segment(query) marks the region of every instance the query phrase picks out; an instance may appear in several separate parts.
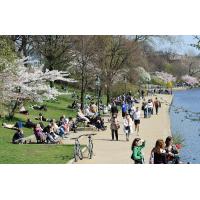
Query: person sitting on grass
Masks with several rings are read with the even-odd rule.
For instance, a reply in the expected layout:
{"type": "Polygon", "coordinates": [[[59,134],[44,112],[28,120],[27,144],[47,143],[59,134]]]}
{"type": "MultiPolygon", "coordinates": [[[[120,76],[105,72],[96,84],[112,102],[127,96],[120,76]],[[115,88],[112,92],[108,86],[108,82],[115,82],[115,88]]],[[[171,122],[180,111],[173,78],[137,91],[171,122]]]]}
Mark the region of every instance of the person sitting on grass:
{"type": "Polygon", "coordinates": [[[81,109],[79,109],[77,115],[80,119],[87,122],[88,124],[90,121],[83,113],[81,109]]]}
{"type": "Polygon", "coordinates": [[[44,117],[42,113],[39,113],[39,117],[34,118],[37,120],[43,121],[47,121],[46,122],[50,121],[50,120],[44,117]]]}
{"type": "Polygon", "coordinates": [[[56,134],[52,132],[51,125],[52,124],[47,125],[43,130],[44,134],[45,132],[46,138],[47,143],[57,144],[60,143],[60,139],[56,134]]]}
{"type": "Polygon", "coordinates": [[[44,133],[43,134],[43,130],[40,125],[41,124],[36,124],[36,126],[34,128],[34,133],[36,137],[37,141],[37,143],[40,142],[41,143],[45,143],[46,137],[44,133]]]}
{"type": "Polygon", "coordinates": [[[32,122],[30,118],[28,118],[24,126],[24,127],[29,128],[34,128],[35,124],[35,123],[32,122]]]}
{"type": "Polygon", "coordinates": [[[24,135],[22,130],[20,129],[18,129],[15,133],[12,139],[12,143],[15,144],[22,144],[23,142],[24,135]]]}
{"type": "Polygon", "coordinates": [[[68,125],[69,127],[69,131],[73,131],[76,132],[77,127],[72,117],[69,117],[69,121],[68,125]]]}
{"type": "Polygon", "coordinates": [[[56,125],[56,121],[57,120],[53,119],[49,122],[51,123],[51,128],[54,133],[58,134],[59,130],[59,128],[57,124],[56,125]]]}
{"type": "Polygon", "coordinates": [[[145,141],[140,139],[141,138],[135,138],[132,144],[132,148],[131,146],[132,152],[131,159],[134,160],[135,164],[143,164],[144,162],[144,157],[142,153],[142,150],[145,146],[145,141]]]}

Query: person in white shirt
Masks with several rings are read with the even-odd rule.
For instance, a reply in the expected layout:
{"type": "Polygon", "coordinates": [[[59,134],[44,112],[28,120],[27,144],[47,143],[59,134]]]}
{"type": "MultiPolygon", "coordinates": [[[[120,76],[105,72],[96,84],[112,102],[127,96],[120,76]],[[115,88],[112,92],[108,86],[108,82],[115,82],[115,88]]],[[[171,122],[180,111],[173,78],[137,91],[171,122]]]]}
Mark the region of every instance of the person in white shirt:
{"type": "Polygon", "coordinates": [[[90,121],[83,113],[81,109],[79,109],[77,114],[80,119],[85,120],[88,124],[90,121]]]}
{"type": "Polygon", "coordinates": [[[126,114],[126,116],[124,120],[124,131],[126,135],[126,141],[129,141],[129,136],[131,132],[132,134],[132,126],[133,122],[129,114],[126,114]]]}
{"type": "Polygon", "coordinates": [[[148,108],[148,114],[150,118],[153,113],[153,104],[151,100],[149,98],[147,106],[148,108]]]}
{"type": "Polygon", "coordinates": [[[135,106],[133,105],[130,111],[130,116],[132,119],[133,121],[134,119],[134,114],[136,110],[135,106]]]}
{"type": "Polygon", "coordinates": [[[139,134],[138,135],[139,131],[140,118],[140,114],[139,107],[136,107],[136,111],[134,113],[134,118],[135,130],[137,133],[138,136],[139,134]]]}

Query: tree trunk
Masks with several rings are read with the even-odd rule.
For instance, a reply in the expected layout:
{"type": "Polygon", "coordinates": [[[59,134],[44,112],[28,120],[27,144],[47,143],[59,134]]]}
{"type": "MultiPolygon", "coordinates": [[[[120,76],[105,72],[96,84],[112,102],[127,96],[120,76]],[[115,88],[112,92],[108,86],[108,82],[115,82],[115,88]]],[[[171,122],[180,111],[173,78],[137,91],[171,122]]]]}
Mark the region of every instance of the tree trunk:
{"type": "Polygon", "coordinates": [[[9,119],[13,119],[14,115],[18,105],[18,102],[17,99],[14,105],[9,113],[9,119]]]}
{"type": "Polygon", "coordinates": [[[81,86],[81,110],[83,110],[84,106],[84,91],[85,93],[84,88],[84,77],[82,73],[81,86]]]}
{"type": "Polygon", "coordinates": [[[107,107],[110,102],[110,86],[107,86],[107,107]]]}

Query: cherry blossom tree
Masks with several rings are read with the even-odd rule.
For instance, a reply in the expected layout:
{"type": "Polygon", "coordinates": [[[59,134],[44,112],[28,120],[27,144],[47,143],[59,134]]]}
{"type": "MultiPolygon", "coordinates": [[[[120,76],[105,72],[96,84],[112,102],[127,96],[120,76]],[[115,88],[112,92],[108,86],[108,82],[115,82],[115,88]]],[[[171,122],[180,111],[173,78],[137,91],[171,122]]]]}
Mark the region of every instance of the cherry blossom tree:
{"type": "Polygon", "coordinates": [[[47,69],[43,72],[43,65],[37,67],[35,66],[26,67],[25,62],[26,59],[15,60],[14,62],[10,62],[6,63],[6,67],[0,74],[0,93],[2,104],[7,106],[11,106],[9,113],[10,117],[13,117],[19,103],[25,101],[25,100],[37,102],[41,102],[45,100],[55,99],[58,95],[62,94],[55,88],[51,88],[49,84],[50,81],[53,82],[56,80],[60,80],[68,82],[77,82],[69,77],[71,75],[67,72],[55,70],[50,71],[47,69]]]}
{"type": "Polygon", "coordinates": [[[186,83],[191,86],[193,86],[199,83],[198,79],[195,77],[187,75],[185,75],[180,78],[186,83]]]}
{"type": "Polygon", "coordinates": [[[147,83],[147,82],[151,81],[151,77],[149,73],[142,67],[138,67],[137,69],[136,67],[136,71],[138,72],[139,77],[139,81],[143,83],[147,83]]]}
{"type": "Polygon", "coordinates": [[[165,83],[174,82],[176,81],[176,77],[173,76],[173,75],[166,72],[160,72],[156,71],[155,74],[155,76],[161,80],[165,83]]]}

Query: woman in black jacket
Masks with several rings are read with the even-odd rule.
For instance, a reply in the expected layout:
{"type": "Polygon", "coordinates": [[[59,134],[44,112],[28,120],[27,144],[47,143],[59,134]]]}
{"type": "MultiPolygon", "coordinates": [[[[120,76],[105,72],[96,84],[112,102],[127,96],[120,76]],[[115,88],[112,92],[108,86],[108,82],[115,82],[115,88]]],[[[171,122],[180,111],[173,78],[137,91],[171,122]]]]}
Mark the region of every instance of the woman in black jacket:
{"type": "Polygon", "coordinates": [[[163,140],[161,139],[160,139],[156,141],[156,144],[151,153],[150,164],[167,164],[167,156],[166,152],[164,148],[165,148],[165,144],[163,140]]]}

